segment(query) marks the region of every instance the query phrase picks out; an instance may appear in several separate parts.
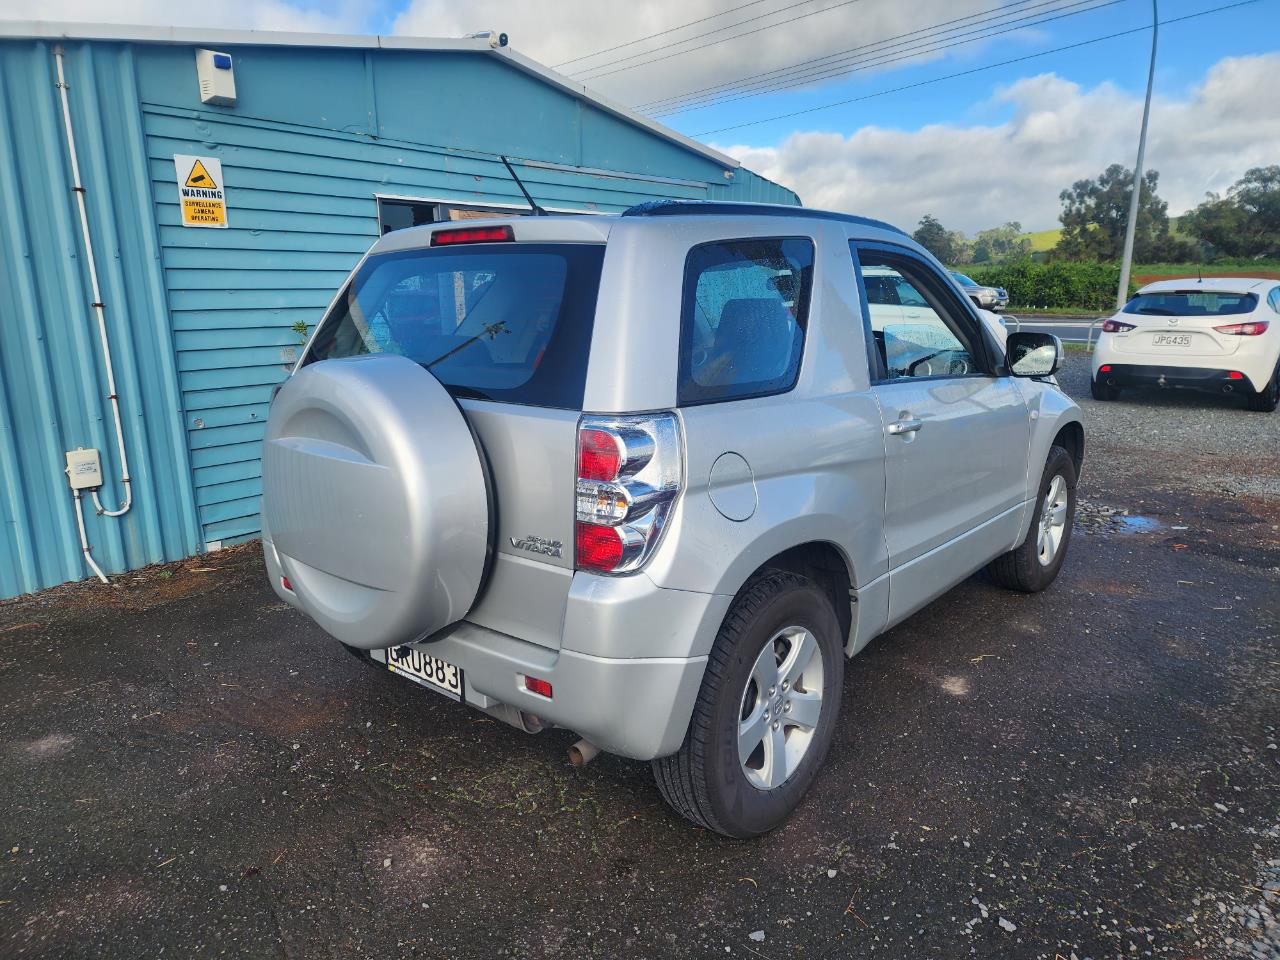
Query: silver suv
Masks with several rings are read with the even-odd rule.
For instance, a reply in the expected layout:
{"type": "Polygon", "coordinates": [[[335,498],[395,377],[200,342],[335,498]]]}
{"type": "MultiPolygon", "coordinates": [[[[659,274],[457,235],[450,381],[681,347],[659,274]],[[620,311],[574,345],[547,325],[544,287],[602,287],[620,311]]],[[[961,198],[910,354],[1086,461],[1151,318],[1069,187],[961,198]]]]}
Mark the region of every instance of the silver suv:
{"type": "Polygon", "coordinates": [[[1013,332],[1003,345],[942,267],[901,231],[877,221],[798,208],[740,204],[657,202],[610,217],[537,216],[403,229],[380,238],[353,272],[271,406],[263,462],[264,555],[275,591],[367,662],[531,732],[557,726],[578,732],[587,756],[597,749],[651,763],[662,794],[677,811],[703,826],[738,838],[761,834],[783,821],[816,777],[838,721],[845,657],[984,566],[999,585],[1038,592],[1054,580],[1068,547],[1084,441],[1079,409],[1053,383],[1062,347],[1051,335],[1013,332]],[[868,299],[866,277],[891,278],[911,310],[868,299]]]}

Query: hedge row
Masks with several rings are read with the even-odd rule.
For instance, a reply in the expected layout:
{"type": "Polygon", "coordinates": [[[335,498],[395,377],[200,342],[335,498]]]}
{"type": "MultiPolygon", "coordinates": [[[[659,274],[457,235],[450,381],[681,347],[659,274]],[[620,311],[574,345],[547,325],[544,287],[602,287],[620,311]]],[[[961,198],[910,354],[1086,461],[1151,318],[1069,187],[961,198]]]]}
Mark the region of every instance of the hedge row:
{"type": "Polygon", "coordinates": [[[1012,308],[1070,308],[1094,311],[1114,308],[1120,272],[1119,263],[1058,261],[1038,263],[1027,259],[994,266],[974,267],[967,274],[981,284],[1006,288],[1012,308]]]}

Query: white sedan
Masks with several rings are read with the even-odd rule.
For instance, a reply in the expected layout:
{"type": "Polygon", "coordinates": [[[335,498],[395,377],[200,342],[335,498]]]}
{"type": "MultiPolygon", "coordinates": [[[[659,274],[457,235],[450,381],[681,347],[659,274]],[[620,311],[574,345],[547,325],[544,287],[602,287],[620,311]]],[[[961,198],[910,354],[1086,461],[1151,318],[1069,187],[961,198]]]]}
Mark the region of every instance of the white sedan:
{"type": "Polygon", "coordinates": [[[1187,387],[1206,391],[1243,394],[1252,410],[1267,412],[1275,410],[1280,399],[1280,283],[1274,280],[1237,278],[1164,280],[1143,286],[1121,311],[1105,321],[1092,360],[1091,393],[1096,400],[1115,400],[1125,386],[1187,387]]]}

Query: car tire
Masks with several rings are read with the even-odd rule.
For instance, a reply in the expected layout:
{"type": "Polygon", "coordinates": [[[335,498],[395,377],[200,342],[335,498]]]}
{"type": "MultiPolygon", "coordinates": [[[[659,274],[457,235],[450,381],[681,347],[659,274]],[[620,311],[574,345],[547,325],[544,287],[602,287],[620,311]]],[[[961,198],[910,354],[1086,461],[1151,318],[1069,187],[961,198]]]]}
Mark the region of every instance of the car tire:
{"type": "Polygon", "coordinates": [[[1257,412],[1274,412],[1280,404],[1280,365],[1278,365],[1269,382],[1261,391],[1251,392],[1247,397],[1248,409],[1257,412]]]}
{"type": "Polygon", "coordinates": [[[1091,396],[1094,400],[1103,401],[1113,401],[1119,398],[1120,392],[1120,388],[1116,386],[1100,383],[1096,380],[1091,380],[1090,387],[1091,396]]]}
{"type": "Polygon", "coordinates": [[[1076,507],[1076,492],[1077,476],[1074,462],[1067,449],[1054,445],[1050,451],[1038,490],[1035,509],[1025,540],[1013,550],[996,558],[987,567],[990,579],[999,586],[1027,593],[1040,592],[1054,581],[1065,559],[1069,545],[1076,507]],[[1046,520],[1046,510],[1051,519],[1046,520]]]}
{"type": "Polygon", "coordinates": [[[716,637],[684,743],[676,754],[651,762],[661,796],[681,815],[707,829],[741,840],[761,835],[781,824],[795,809],[817,775],[832,740],[840,703],[845,655],[839,622],[828,596],[812,579],[790,571],[768,570],[751,580],[736,598],[716,637]],[[758,729],[762,740],[742,759],[758,729]],[[776,679],[769,694],[762,684],[776,679]]]}

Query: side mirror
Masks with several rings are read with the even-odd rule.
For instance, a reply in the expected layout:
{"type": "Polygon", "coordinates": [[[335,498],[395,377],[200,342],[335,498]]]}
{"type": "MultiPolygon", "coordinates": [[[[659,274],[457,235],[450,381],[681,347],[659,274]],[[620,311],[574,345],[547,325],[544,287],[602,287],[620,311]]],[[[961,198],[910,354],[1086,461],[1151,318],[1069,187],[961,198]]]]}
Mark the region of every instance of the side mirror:
{"type": "Polygon", "coordinates": [[[1058,337],[1048,333],[1020,331],[1009,333],[1006,343],[1006,363],[1013,376],[1033,378],[1051,376],[1060,369],[1064,356],[1063,345],[1058,337]]]}

